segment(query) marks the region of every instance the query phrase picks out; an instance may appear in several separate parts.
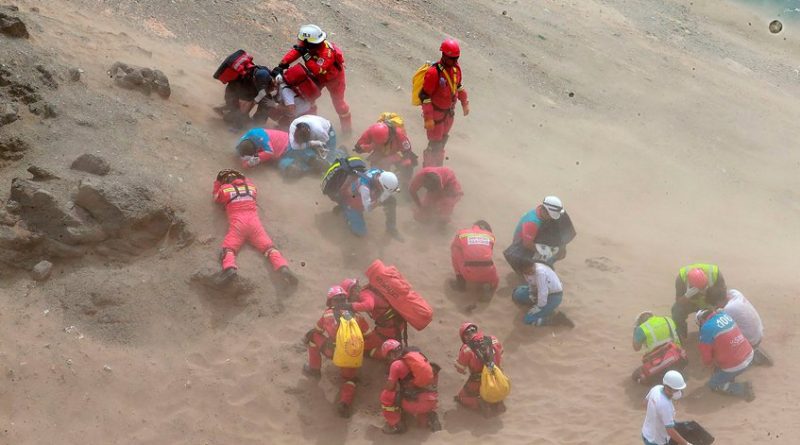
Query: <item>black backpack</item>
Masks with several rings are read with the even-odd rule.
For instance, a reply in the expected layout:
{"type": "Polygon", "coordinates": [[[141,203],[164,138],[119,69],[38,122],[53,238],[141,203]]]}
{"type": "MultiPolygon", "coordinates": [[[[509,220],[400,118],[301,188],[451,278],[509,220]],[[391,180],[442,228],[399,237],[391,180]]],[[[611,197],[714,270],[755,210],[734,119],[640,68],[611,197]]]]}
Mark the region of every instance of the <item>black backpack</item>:
{"type": "Polygon", "coordinates": [[[332,163],[323,178],[321,186],[322,192],[332,200],[336,202],[338,197],[338,192],[349,176],[353,175],[360,176],[364,174],[367,170],[367,163],[359,157],[355,156],[343,157],[338,159],[332,163]]]}

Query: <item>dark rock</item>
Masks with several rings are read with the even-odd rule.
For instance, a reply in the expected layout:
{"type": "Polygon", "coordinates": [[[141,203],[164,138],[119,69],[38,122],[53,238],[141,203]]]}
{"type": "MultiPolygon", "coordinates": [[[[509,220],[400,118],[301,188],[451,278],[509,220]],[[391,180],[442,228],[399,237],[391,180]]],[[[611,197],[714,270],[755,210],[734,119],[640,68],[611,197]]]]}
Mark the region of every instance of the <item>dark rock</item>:
{"type": "Polygon", "coordinates": [[[68,211],[64,205],[58,201],[52,193],[44,188],[38,183],[16,177],[12,182],[9,202],[14,201],[19,204],[16,213],[22,219],[29,230],[45,234],[49,237],[70,244],[78,244],[82,241],[75,237],[67,229],[81,226],[87,224],[68,211]]]}
{"type": "Polygon", "coordinates": [[[53,89],[58,88],[58,84],[53,74],[49,69],[42,65],[36,65],[36,69],[41,75],[42,83],[53,89]]]}
{"type": "Polygon", "coordinates": [[[101,176],[107,175],[110,171],[110,167],[105,160],[95,155],[86,153],[80,156],[72,163],[70,169],[77,170],[101,176]]]}
{"type": "Polygon", "coordinates": [[[49,261],[43,260],[36,264],[32,270],[31,274],[34,280],[38,281],[42,281],[46,280],[50,276],[52,269],[53,264],[49,261]]]}
{"type": "Polygon", "coordinates": [[[12,103],[4,103],[0,105],[0,127],[11,123],[19,119],[18,110],[16,104],[12,103]]]}
{"type": "Polygon", "coordinates": [[[28,38],[29,36],[25,23],[18,17],[1,12],[0,13],[0,34],[15,38],[28,38]]]}
{"type": "Polygon", "coordinates": [[[25,104],[29,104],[40,101],[42,99],[36,87],[26,83],[20,82],[11,82],[9,86],[8,91],[11,97],[25,104]]]}
{"type": "Polygon", "coordinates": [[[116,85],[128,89],[135,89],[149,95],[153,90],[163,98],[168,98],[171,93],[168,78],[164,73],[157,69],[144,68],[131,65],[121,62],[115,62],[109,70],[108,75],[114,79],[116,85]]]}
{"type": "Polygon", "coordinates": [[[41,167],[34,165],[28,167],[27,171],[33,175],[32,181],[44,181],[54,179],[59,179],[59,177],[47,170],[41,167]]]}
{"type": "Polygon", "coordinates": [[[54,105],[43,101],[39,101],[31,104],[28,106],[30,113],[46,118],[52,118],[57,117],[58,113],[57,112],[54,105]]]}
{"type": "Polygon", "coordinates": [[[82,70],[78,68],[71,68],[69,71],[69,76],[71,81],[75,81],[75,82],[80,80],[82,72],[82,70]]]}
{"type": "Polygon", "coordinates": [[[4,135],[0,137],[0,159],[9,160],[20,160],[23,156],[23,152],[29,149],[30,145],[27,141],[16,136],[4,135]]]}

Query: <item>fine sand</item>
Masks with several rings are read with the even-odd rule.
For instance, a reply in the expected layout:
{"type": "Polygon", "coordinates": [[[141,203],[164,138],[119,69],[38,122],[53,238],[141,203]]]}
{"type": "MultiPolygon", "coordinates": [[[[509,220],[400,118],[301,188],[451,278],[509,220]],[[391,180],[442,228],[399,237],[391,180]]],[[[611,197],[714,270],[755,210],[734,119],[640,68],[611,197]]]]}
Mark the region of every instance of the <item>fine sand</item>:
{"type": "MultiPolygon", "coordinates": [[[[776,367],[750,369],[740,378],[753,381],[757,397],[751,404],[710,393],[704,385],[710,374],[698,361],[695,327],[690,324],[688,390],[676,407],[679,419],[696,419],[717,437],[717,444],[797,443],[799,350],[797,342],[800,228],[800,86],[798,36],[789,22],[778,36],[767,32],[770,18],[726,2],[592,0],[535,2],[503,0],[220,1],[18,1],[31,31],[30,47],[63,64],[85,70],[79,86],[63,87],[52,94],[62,113],[53,123],[19,122],[19,128],[42,137],[25,160],[47,166],[69,164],[80,152],[98,152],[120,173],[154,183],[189,223],[199,240],[187,249],[155,253],[124,264],[99,258],[57,264],[51,280],[35,284],[23,270],[5,273],[0,291],[0,444],[235,444],[354,443],[639,444],[645,389],[628,379],[641,358],[630,347],[633,318],[645,308],[668,315],[677,268],[695,261],[717,262],[730,286],[741,290],[758,307],[765,324],[764,348],[775,358],[776,367]],[[210,187],[217,170],[237,165],[231,151],[238,135],[228,131],[210,108],[220,103],[224,87],[210,77],[223,57],[240,46],[255,54],[259,63],[273,65],[291,44],[298,24],[318,22],[346,52],[349,100],[358,134],[384,110],[404,115],[416,153],[426,145],[419,111],[409,104],[410,76],[423,61],[437,57],[438,44],[447,34],[462,40],[462,65],[473,111],[467,118],[457,115],[445,163],[456,171],[466,193],[444,234],[415,224],[408,201],[400,204],[399,219],[406,243],[387,241],[380,210],[368,216],[370,234],[362,240],[351,237],[313,177],[286,184],[271,167],[250,174],[261,189],[260,206],[264,223],[302,281],[291,297],[275,292],[263,259],[250,248],[240,254],[240,274],[257,282],[257,292],[244,299],[223,299],[188,284],[190,275],[201,266],[214,266],[226,224],[224,213],[210,202],[210,187]],[[309,380],[299,372],[307,357],[300,339],[322,313],[326,288],[348,276],[360,276],[375,257],[396,265],[435,308],[435,321],[423,332],[410,331],[410,341],[443,367],[440,379],[441,432],[413,429],[402,437],[384,437],[378,395],[383,382],[382,364],[365,362],[352,419],[340,419],[333,409],[339,374],[325,361],[321,382],[309,380]],[[566,290],[562,310],[576,322],[575,330],[526,327],[509,294],[518,281],[501,257],[519,217],[548,193],[561,197],[579,233],[558,269],[566,290]],[[514,380],[506,414],[489,420],[457,408],[452,398],[465,379],[451,367],[459,346],[457,327],[470,319],[505,345],[504,371],[514,380]],[[449,244],[454,231],[480,218],[490,221],[498,238],[495,257],[502,279],[495,298],[487,304],[450,290],[449,244]],[[104,72],[116,60],[160,68],[169,76],[174,92],[168,101],[116,88],[104,72]],[[114,296],[115,304],[102,310],[113,318],[95,317],[83,308],[90,295],[114,296]]],[[[26,161],[0,169],[3,184],[25,173],[26,161]]],[[[339,125],[326,94],[319,100],[321,113],[339,125]]]]}

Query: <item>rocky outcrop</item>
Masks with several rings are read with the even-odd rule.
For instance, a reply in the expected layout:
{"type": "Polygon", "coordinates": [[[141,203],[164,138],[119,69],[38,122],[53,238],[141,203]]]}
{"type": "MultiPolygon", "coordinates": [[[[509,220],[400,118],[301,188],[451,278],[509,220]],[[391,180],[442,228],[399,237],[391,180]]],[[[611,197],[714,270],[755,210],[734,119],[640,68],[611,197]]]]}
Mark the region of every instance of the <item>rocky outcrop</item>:
{"type": "Polygon", "coordinates": [[[156,193],[149,188],[123,181],[106,182],[99,179],[83,179],[69,199],[51,191],[65,185],[63,180],[54,179],[45,183],[17,178],[13,180],[9,199],[0,215],[0,263],[20,268],[31,268],[42,259],[65,258],[78,258],[91,251],[102,255],[127,259],[144,254],[155,247],[170,245],[185,246],[193,239],[185,224],[168,205],[156,198],[156,193]]]}
{"type": "Polygon", "coordinates": [[[29,36],[25,23],[14,13],[18,11],[18,8],[14,7],[4,6],[0,11],[0,34],[14,38],[28,38],[29,36]]]}
{"type": "Polygon", "coordinates": [[[110,77],[114,79],[115,84],[123,88],[128,89],[138,90],[148,95],[155,92],[163,98],[170,98],[171,90],[167,76],[158,69],[144,68],[131,65],[118,61],[113,64],[107,73],[110,77]]]}
{"type": "Polygon", "coordinates": [[[70,168],[74,170],[78,170],[100,176],[106,176],[110,171],[110,165],[102,158],[92,154],[83,154],[73,161],[70,168]]]}

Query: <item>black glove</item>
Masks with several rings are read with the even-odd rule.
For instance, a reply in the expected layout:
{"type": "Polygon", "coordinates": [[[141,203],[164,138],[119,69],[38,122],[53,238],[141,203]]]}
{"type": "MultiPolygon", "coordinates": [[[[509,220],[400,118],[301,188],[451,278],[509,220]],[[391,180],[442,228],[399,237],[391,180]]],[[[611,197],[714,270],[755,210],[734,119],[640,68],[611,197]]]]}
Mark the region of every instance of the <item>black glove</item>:
{"type": "Polygon", "coordinates": [[[283,71],[289,67],[289,65],[287,64],[280,64],[274,68],[271,72],[271,76],[274,78],[278,75],[282,74],[283,71]]]}
{"type": "Polygon", "coordinates": [[[354,152],[357,153],[363,153],[363,151],[360,146],[361,145],[356,144],[354,147],[354,152]]]}

